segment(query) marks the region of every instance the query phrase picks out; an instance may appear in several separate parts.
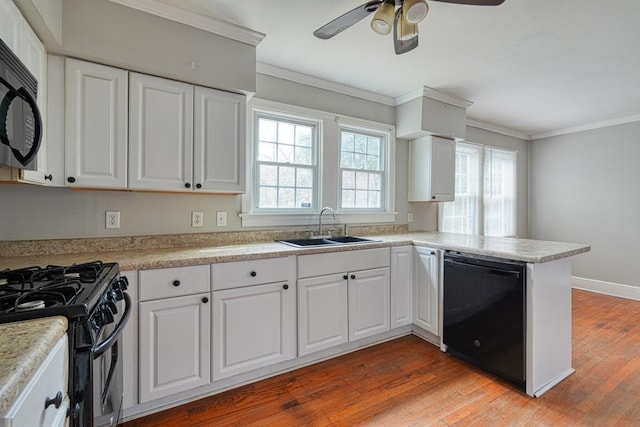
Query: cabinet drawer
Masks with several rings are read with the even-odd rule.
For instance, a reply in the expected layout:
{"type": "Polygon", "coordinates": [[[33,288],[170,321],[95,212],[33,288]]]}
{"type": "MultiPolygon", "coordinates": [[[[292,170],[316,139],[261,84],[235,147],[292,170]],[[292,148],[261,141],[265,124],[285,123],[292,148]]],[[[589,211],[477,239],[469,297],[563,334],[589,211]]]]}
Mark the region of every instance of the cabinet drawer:
{"type": "Polygon", "coordinates": [[[303,278],[331,274],[385,267],[390,266],[390,253],[389,248],[380,248],[376,249],[370,249],[328,253],[307,255],[298,256],[298,278],[303,278]]]}
{"type": "Polygon", "coordinates": [[[53,426],[55,420],[59,419],[61,415],[66,413],[68,406],[67,390],[68,354],[68,341],[66,333],[58,342],[45,360],[24,388],[14,403],[0,422],[0,426],[53,426]],[[45,409],[45,402],[47,398],[54,398],[58,392],[62,393],[63,399],[61,404],[57,409],[53,403],[45,409]]]}
{"type": "Polygon", "coordinates": [[[215,291],[259,284],[264,284],[276,282],[287,281],[289,276],[290,267],[289,258],[272,258],[266,259],[232,262],[213,264],[211,267],[212,271],[213,289],[215,291]]]}
{"type": "Polygon", "coordinates": [[[210,291],[209,265],[194,266],[171,268],[148,270],[139,271],[139,297],[140,301],[180,296],[206,292],[210,291]]]}

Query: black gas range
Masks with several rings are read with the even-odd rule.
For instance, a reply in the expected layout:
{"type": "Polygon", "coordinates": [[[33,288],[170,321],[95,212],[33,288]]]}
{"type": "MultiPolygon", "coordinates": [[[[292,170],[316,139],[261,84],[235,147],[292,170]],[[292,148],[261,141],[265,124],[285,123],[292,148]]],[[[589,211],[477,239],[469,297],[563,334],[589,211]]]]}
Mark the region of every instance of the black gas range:
{"type": "Polygon", "coordinates": [[[64,266],[35,266],[26,268],[0,271],[0,323],[4,323],[53,316],[63,316],[68,319],[69,355],[69,384],[68,393],[70,401],[69,426],[117,425],[121,418],[122,392],[122,348],[120,338],[131,312],[131,301],[126,292],[128,285],[126,277],[120,277],[118,264],[94,262],[64,266]]]}

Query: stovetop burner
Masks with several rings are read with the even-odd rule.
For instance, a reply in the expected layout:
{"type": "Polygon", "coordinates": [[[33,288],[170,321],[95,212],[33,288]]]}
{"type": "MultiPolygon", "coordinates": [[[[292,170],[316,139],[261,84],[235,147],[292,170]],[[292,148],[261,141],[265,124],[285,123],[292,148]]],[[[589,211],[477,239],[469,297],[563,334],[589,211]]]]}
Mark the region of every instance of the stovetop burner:
{"type": "Polygon", "coordinates": [[[0,271],[0,323],[31,318],[59,315],[70,317],[86,316],[95,305],[100,295],[112,279],[118,275],[119,271],[117,264],[105,264],[99,261],[65,266],[49,265],[45,267],[37,266],[13,270],[0,271]]]}

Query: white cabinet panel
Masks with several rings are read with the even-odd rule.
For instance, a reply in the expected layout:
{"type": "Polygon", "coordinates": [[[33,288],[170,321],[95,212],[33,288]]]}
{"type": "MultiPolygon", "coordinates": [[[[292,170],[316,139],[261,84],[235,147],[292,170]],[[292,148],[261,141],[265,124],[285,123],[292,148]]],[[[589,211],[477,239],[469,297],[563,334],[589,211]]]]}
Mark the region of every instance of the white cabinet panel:
{"type": "Polygon", "coordinates": [[[184,191],[191,188],[193,156],[193,86],[179,82],[135,73],[131,73],[129,140],[130,146],[129,177],[129,188],[135,189],[184,191]]]}
{"type": "Polygon", "coordinates": [[[381,269],[369,270],[349,273],[349,342],[390,330],[390,278],[389,267],[381,269]]]}
{"type": "Polygon", "coordinates": [[[413,246],[391,247],[391,305],[390,309],[391,317],[391,329],[398,327],[411,324],[413,321],[413,254],[414,250],[413,246]]]}
{"type": "Polygon", "coordinates": [[[340,344],[348,342],[348,277],[345,273],[298,280],[298,350],[299,356],[305,355],[340,344]]]}
{"type": "Polygon", "coordinates": [[[195,295],[143,302],[139,304],[140,351],[139,384],[140,402],[145,402],[210,383],[210,314],[209,293],[195,295]]]}
{"type": "Polygon", "coordinates": [[[427,136],[410,141],[409,150],[409,193],[408,198],[409,202],[422,201],[453,201],[455,194],[455,141],[435,136],[427,136]]]}
{"type": "Polygon", "coordinates": [[[415,247],[415,266],[414,275],[415,285],[414,289],[415,293],[414,298],[414,323],[418,326],[436,335],[439,335],[438,326],[438,320],[439,316],[438,311],[439,303],[438,280],[439,276],[438,271],[438,252],[432,249],[421,247],[415,247]]]}
{"type": "Polygon", "coordinates": [[[0,0],[0,38],[18,57],[22,59],[22,45],[23,39],[22,32],[25,21],[19,10],[15,5],[12,0],[0,0]]]}
{"type": "Polygon", "coordinates": [[[298,256],[298,277],[301,278],[317,276],[376,268],[384,267],[388,267],[390,263],[389,248],[377,248],[375,249],[366,249],[298,256]]]}
{"type": "Polygon", "coordinates": [[[282,282],[213,292],[213,356],[212,360],[214,381],[296,357],[296,292],[295,285],[282,282]]]}
{"type": "Polygon", "coordinates": [[[285,281],[287,281],[290,275],[292,270],[295,270],[295,264],[292,264],[290,258],[273,258],[213,264],[211,268],[214,291],[254,285],[285,281]]]}
{"type": "Polygon", "coordinates": [[[127,186],[127,105],[128,75],[127,71],[106,66],[67,58],[65,62],[65,98],[66,102],[65,115],[65,170],[67,185],[74,187],[123,189],[127,186]]]}
{"type": "Polygon", "coordinates": [[[207,190],[236,193],[245,191],[245,156],[246,100],[244,96],[206,88],[195,87],[195,107],[194,172],[195,190],[207,190]]]}
{"type": "Polygon", "coordinates": [[[141,301],[179,296],[183,296],[198,293],[210,292],[210,277],[208,264],[191,266],[145,270],[139,272],[140,283],[139,284],[139,295],[141,301]]]}

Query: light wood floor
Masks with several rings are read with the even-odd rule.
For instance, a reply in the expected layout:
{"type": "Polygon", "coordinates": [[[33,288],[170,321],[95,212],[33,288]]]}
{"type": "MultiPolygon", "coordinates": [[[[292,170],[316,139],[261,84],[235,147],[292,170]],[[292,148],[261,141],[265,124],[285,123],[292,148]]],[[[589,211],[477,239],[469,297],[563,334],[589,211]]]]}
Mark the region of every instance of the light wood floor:
{"type": "Polygon", "coordinates": [[[413,336],[405,337],[162,412],[126,423],[125,427],[160,426],[353,426],[357,425],[380,426],[503,426],[640,426],[640,302],[605,296],[583,291],[573,291],[573,366],[577,372],[538,399],[531,398],[504,382],[439,351],[436,347],[413,336]]]}

